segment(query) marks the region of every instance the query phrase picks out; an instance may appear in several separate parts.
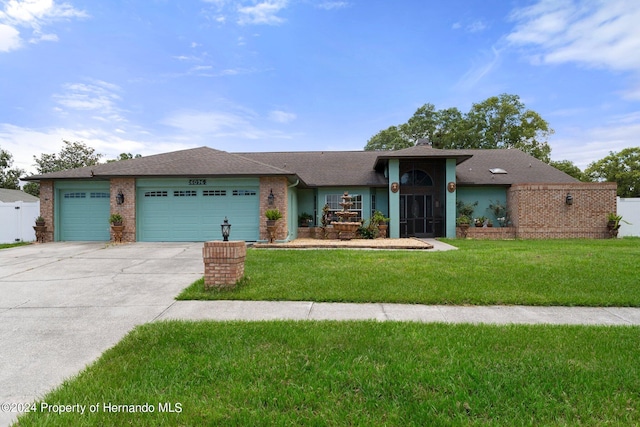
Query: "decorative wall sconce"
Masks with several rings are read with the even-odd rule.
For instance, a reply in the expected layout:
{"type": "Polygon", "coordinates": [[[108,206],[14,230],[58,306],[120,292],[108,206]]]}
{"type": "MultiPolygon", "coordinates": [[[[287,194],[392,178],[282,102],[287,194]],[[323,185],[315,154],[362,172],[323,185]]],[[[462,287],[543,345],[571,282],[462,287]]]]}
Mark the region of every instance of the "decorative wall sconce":
{"type": "Polygon", "coordinates": [[[230,234],[230,232],[231,225],[228,221],[227,217],[225,216],[223,223],[221,225],[221,232],[223,237],[223,241],[227,242],[230,234]]]}
{"type": "Polygon", "coordinates": [[[121,205],[123,204],[125,199],[124,195],[121,190],[120,190],[116,196],[116,201],[117,205],[121,205]]]}
{"type": "Polygon", "coordinates": [[[567,193],[565,200],[566,205],[572,205],[573,203],[573,196],[569,193],[567,193]]]}
{"type": "Polygon", "coordinates": [[[275,201],[275,197],[271,188],[268,198],[268,205],[270,206],[274,206],[275,201]]]}

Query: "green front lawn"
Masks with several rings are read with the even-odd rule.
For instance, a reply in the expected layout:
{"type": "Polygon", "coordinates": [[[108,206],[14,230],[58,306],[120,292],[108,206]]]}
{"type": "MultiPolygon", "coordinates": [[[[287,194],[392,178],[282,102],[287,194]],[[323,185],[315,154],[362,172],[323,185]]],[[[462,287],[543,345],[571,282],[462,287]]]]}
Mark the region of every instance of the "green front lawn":
{"type": "Polygon", "coordinates": [[[16,247],[21,246],[28,245],[32,244],[29,242],[19,242],[15,243],[12,243],[0,244],[0,249],[4,249],[16,247]]]}
{"type": "Polygon", "coordinates": [[[563,425],[640,425],[640,329],[636,327],[521,326],[454,325],[382,322],[171,322],[141,325],[75,379],[70,380],[35,404],[36,411],[19,419],[19,426],[114,426],[209,425],[254,426],[289,425],[343,426],[348,425],[376,426],[563,425]],[[85,414],[52,412],[56,405],[85,405],[85,414]]]}
{"type": "Polygon", "coordinates": [[[297,300],[309,301],[415,303],[430,304],[500,304],[592,306],[640,306],[640,238],[604,240],[525,240],[503,241],[449,240],[458,250],[445,252],[341,250],[280,250],[248,249],[245,267],[245,278],[234,291],[210,292],[204,290],[204,280],[198,281],[182,293],[177,299],[297,300]]]}

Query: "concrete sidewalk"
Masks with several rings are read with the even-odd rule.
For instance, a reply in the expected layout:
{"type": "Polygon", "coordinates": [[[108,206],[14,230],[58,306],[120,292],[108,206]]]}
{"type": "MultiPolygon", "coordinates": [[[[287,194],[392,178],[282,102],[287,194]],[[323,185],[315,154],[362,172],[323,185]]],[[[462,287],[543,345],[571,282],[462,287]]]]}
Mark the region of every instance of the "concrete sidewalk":
{"type": "Polygon", "coordinates": [[[272,320],[359,320],[402,321],[489,324],[549,324],[588,325],[640,325],[640,308],[557,307],[505,306],[469,306],[382,304],[324,303],[283,301],[237,301],[176,301],[155,320],[214,320],[218,321],[239,320],[249,321],[272,320]]]}

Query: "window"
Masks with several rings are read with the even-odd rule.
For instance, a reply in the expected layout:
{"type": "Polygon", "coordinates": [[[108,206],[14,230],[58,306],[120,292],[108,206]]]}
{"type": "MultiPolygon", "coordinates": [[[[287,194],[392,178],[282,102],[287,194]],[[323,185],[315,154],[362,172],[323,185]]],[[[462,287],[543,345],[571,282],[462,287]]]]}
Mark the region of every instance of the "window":
{"type": "MultiPolygon", "coordinates": [[[[340,211],[343,209],[340,205],[342,202],[342,194],[328,194],[325,198],[325,202],[329,205],[329,209],[331,213],[334,220],[336,220],[339,218],[334,214],[338,211],[340,211]]],[[[353,203],[349,210],[359,214],[355,217],[356,222],[362,219],[362,195],[351,195],[351,202],[353,203]]]]}
{"type": "Polygon", "coordinates": [[[166,191],[148,191],[144,193],[144,197],[166,197],[168,196],[168,192],[166,191]]]}
{"type": "Polygon", "coordinates": [[[254,190],[233,190],[232,195],[235,196],[253,196],[257,195],[257,192],[254,190]]]}
{"type": "Polygon", "coordinates": [[[402,185],[409,186],[433,186],[433,181],[431,177],[425,172],[421,170],[416,170],[411,171],[407,172],[402,175],[400,180],[402,185]]]}
{"type": "Polygon", "coordinates": [[[377,195],[373,194],[371,196],[371,214],[372,216],[375,214],[376,210],[376,196],[377,195]]]}
{"type": "Polygon", "coordinates": [[[173,192],[174,197],[193,197],[197,196],[197,191],[193,190],[189,190],[183,191],[177,190],[173,192]]]}
{"type": "Polygon", "coordinates": [[[226,190],[203,190],[203,196],[226,196],[226,190]]]}
{"type": "Polygon", "coordinates": [[[489,169],[492,174],[507,174],[507,171],[501,168],[493,168],[489,169]]]}
{"type": "Polygon", "coordinates": [[[68,193],[64,193],[64,197],[65,199],[69,199],[86,198],[86,193],[82,192],[72,192],[68,193]]]}
{"type": "Polygon", "coordinates": [[[107,198],[107,200],[110,196],[110,194],[109,193],[101,192],[93,192],[91,193],[90,194],[90,198],[107,198]]]}

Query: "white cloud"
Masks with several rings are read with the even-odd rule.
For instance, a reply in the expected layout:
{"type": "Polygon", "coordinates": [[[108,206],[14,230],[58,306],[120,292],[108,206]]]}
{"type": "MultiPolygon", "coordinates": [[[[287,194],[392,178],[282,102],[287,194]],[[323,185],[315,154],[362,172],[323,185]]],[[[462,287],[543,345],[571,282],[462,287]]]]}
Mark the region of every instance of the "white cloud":
{"type": "Polygon", "coordinates": [[[550,0],[542,0],[532,6],[515,10],[511,15],[511,19],[517,23],[513,32],[506,37],[511,44],[533,48],[532,57],[537,57],[544,63],[558,63],[575,62],[595,67],[627,71],[640,71],[640,24],[640,1],[615,0],[583,2],[550,0]]]}
{"type": "Polygon", "coordinates": [[[254,24],[258,24],[277,25],[282,23],[286,20],[276,15],[287,6],[289,0],[265,0],[260,3],[250,6],[241,6],[237,8],[240,15],[237,22],[241,25],[254,24]]]}
{"type": "Polygon", "coordinates": [[[63,87],[64,92],[53,96],[61,107],[55,109],[59,114],[66,115],[71,109],[75,112],[91,112],[90,118],[105,122],[122,122],[127,120],[122,115],[122,111],[118,104],[121,98],[118,92],[122,91],[119,86],[106,82],[98,80],[89,80],[89,83],[66,83],[63,87]]]}
{"type": "Polygon", "coordinates": [[[20,48],[22,44],[19,31],[13,27],[8,25],[0,24],[0,52],[8,52],[20,48]]]}
{"type": "Polygon", "coordinates": [[[296,119],[297,118],[296,114],[292,113],[288,113],[284,111],[278,110],[274,110],[269,113],[269,116],[270,120],[280,123],[288,123],[296,119]]]}
{"type": "Polygon", "coordinates": [[[41,41],[58,41],[57,35],[53,33],[43,33],[42,28],[60,20],[88,18],[86,12],[77,10],[67,3],[57,3],[53,0],[9,0],[4,2],[4,9],[0,11],[0,52],[7,52],[24,46],[18,28],[30,28],[33,34],[29,39],[29,43],[37,43],[41,41]]]}
{"type": "Polygon", "coordinates": [[[316,3],[316,7],[322,9],[328,10],[339,9],[345,8],[350,6],[351,4],[347,2],[343,1],[325,1],[317,4],[316,3]]]}

